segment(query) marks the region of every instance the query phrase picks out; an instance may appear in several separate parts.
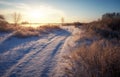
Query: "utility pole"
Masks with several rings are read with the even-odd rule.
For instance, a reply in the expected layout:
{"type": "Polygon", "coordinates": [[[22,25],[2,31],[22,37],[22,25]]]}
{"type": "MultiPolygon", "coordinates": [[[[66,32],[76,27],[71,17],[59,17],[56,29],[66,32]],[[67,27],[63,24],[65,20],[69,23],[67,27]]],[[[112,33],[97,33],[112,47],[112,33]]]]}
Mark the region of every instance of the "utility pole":
{"type": "Polygon", "coordinates": [[[62,26],[64,23],[64,17],[62,17],[61,20],[62,26]]]}

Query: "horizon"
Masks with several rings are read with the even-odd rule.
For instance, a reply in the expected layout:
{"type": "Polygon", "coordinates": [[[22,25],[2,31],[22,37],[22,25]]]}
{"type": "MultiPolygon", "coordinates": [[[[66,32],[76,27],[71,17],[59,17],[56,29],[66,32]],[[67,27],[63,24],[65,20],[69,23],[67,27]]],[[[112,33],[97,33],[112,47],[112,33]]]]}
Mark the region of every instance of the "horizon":
{"type": "Polygon", "coordinates": [[[71,0],[39,0],[30,1],[28,0],[23,0],[19,1],[15,0],[1,0],[0,3],[0,13],[5,16],[6,20],[11,23],[13,23],[12,14],[15,12],[20,13],[22,17],[22,22],[25,21],[27,21],[31,23],[61,23],[61,18],[63,17],[65,19],[65,23],[78,22],[90,22],[96,20],[98,20],[104,13],[115,12],[120,12],[120,5],[119,7],[120,1],[118,0],[100,0],[102,1],[94,0],[76,0],[77,1],[71,0]]]}

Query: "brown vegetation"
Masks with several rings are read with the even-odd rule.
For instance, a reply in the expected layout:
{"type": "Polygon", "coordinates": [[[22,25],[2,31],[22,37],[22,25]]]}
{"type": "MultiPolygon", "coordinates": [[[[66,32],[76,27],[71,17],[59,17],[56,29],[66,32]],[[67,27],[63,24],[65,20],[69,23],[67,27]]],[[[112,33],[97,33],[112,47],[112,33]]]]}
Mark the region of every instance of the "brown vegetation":
{"type": "Polygon", "coordinates": [[[6,21],[3,15],[0,15],[0,32],[14,32],[16,33],[12,36],[20,37],[23,38],[23,37],[38,36],[42,33],[48,33],[54,30],[57,30],[61,28],[57,25],[51,25],[53,24],[45,25],[35,28],[33,27],[29,27],[19,26],[21,25],[17,23],[19,23],[21,19],[21,15],[19,13],[15,13],[13,14],[14,24],[10,24],[7,22],[6,21]]]}
{"type": "Polygon", "coordinates": [[[120,48],[119,45],[114,45],[110,42],[103,40],[99,40],[101,41],[96,41],[89,46],[82,46],[77,49],[73,52],[71,56],[72,56],[71,59],[74,60],[72,61],[76,63],[75,67],[78,67],[74,69],[76,69],[75,75],[74,73],[74,77],[119,77],[120,73],[120,59],[119,61],[120,55],[119,56],[120,52],[119,53],[120,48]]]}
{"type": "Polygon", "coordinates": [[[101,37],[109,39],[114,39],[112,38],[117,39],[119,40],[120,38],[120,18],[118,19],[111,19],[107,20],[109,19],[105,20],[105,19],[99,21],[95,21],[87,24],[87,25],[84,26],[86,30],[86,32],[87,32],[92,35],[98,35],[96,36],[101,37]]]}
{"type": "Polygon", "coordinates": [[[0,32],[15,32],[14,36],[17,37],[22,37],[20,38],[34,36],[38,36],[42,33],[48,33],[54,30],[56,30],[60,29],[60,27],[56,25],[50,25],[52,26],[48,25],[42,26],[36,28],[32,27],[26,27],[20,26],[16,26],[8,24],[7,25],[1,26],[0,27],[0,32]]]}
{"type": "MultiPolygon", "coordinates": [[[[96,37],[97,37],[97,40],[92,41],[92,43],[88,45],[84,44],[85,45],[80,45],[77,49],[72,52],[71,55],[70,60],[71,58],[73,65],[71,66],[75,69],[74,72],[76,73],[72,73],[72,76],[75,77],[119,77],[120,75],[120,43],[120,18],[118,19],[113,19],[112,16],[109,20],[104,19],[97,21],[86,24],[83,26],[86,31],[85,30],[85,35],[84,37],[80,37],[78,41],[82,38],[93,39],[96,37]],[[88,37],[89,36],[91,37],[88,37]]],[[[68,75],[71,75],[70,71],[67,71],[68,75]]]]}

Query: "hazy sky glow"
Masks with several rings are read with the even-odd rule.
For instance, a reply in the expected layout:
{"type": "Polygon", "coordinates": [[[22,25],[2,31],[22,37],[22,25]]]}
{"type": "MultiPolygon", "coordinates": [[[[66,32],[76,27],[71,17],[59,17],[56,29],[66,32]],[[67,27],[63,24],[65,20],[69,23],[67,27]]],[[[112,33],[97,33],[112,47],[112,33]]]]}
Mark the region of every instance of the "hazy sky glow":
{"type": "Polygon", "coordinates": [[[60,22],[61,17],[64,17],[66,22],[72,22],[76,21],[87,22],[98,19],[103,14],[107,12],[120,12],[120,0],[0,0],[0,13],[4,15],[6,17],[7,21],[12,22],[12,16],[13,12],[17,12],[21,13],[23,21],[35,22],[42,23],[53,23],[60,22]]]}

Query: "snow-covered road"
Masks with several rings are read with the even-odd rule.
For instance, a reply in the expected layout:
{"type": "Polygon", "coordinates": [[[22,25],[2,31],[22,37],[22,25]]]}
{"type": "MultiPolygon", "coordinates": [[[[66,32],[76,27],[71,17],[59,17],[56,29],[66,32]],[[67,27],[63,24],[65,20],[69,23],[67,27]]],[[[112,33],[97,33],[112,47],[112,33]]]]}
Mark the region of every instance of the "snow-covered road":
{"type": "Polygon", "coordinates": [[[74,45],[74,41],[72,41],[72,37],[77,30],[72,26],[73,27],[65,27],[61,30],[57,30],[48,34],[42,35],[38,37],[23,38],[9,37],[13,34],[0,34],[0,37],[3,38],[0,42],[0,77],[60,77],[65,75],[61,72],[64,72],[64,70],[62,70],[63,66],[60,66],[63,59],[63,54],[65,54],[70,51],[68,50],[70,47],[68,44],[70,43],[72,48],[72,45],[74,45]],[[4,36],[5,38],[2,37],[4,36]],[[8,40],[7,38],[8,36],[8,40]]]}

